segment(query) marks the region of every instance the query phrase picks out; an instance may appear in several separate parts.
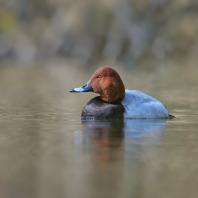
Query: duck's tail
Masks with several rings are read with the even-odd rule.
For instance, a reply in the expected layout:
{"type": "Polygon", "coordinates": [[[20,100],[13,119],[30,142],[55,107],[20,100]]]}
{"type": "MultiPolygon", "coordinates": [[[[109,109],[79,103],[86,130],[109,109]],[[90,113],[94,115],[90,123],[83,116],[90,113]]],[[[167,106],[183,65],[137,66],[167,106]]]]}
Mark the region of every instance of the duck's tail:
{"type": "Polygon", "coordinates": [[[174,115],[169,114],[169,119],[172,119],[176,118],[174,115]]]}

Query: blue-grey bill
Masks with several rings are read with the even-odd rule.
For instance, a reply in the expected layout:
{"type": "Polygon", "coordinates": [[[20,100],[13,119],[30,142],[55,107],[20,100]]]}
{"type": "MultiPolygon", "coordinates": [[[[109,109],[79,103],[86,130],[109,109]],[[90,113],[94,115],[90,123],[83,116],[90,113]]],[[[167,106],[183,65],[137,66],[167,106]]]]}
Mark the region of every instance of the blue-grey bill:
{"type": "Polygon", "coordinates": [[[87,83],[80,87],[76,88],[70,90],[70,92],[93,92],[93,89],[90,84],[90,81],[87,82],[87,83]]]}

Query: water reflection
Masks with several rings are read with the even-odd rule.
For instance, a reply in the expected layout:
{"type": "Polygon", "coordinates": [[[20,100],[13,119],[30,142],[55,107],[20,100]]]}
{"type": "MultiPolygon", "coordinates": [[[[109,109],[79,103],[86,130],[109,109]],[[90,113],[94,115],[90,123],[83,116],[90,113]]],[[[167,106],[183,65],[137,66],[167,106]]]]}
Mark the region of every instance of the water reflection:
{"type": "MultiPolygon", "coordinates": [[[[87,120],[82,122],[84,129],[80,131],[75,131],[74,135],[75,147],[75,158],[80,168],[79,173],[84,176],[78,180],[80,181],[86,181],[86,185],[85,182],[79,194],[84,194],[88,197],[92,197],[97,193],[98,197],[141,197],[146,188],[147,178],[146,170],[150,168],[146,166],[146,162],[150,160],[150,151],[154,151],[154,155],[159,152],[157,148],[162,139],[166,126],[166,120],[87,120]]],[[[76,193],[72,192],[70,193],[73,195],[76,193]]]]}
{"type": "Polygon", "coordinates": [[[154,136],[158,136],[162,134],[165,128],[167,120],[163,119],[137,119],[133,120],[133,119],[131,120],[125,120],[124,125],[125,138],[143,138],[151,135],[152,134],[154,136]]]}
{"type": "Polygon", "coordinates": [[[123,153],[127,152],[127,151],[132,149],[134,151],[130,155],[137,152],[141,155],[142,144],[144,144],[152,138],[157,139],[162,135],[165,129],[166,124],[166,120],[153,120],[150,119],[146,120],[87,120],[81,121],[85,129],[82,131],[75,131],[75,144],[78,152],[82,153],[91,152],[92,160],[96,163],[102,165],[106,165],[110,164],[123,157],[123,153]],[[139,146],[138,147],[138,142],[141,142],[139,146]],[[120,152],[122,153],[120,156],[120,152]],[[135,142],[131,141],[134,140],[135,142]]]}
{"type": "MultiPolygon", "coordinates": [[[[131,119],[125,120],[119,119],[121,120],[83,120],[82,123],[84,125],[85,131],[83,131],[86,138],[94,139],[100,141],[102,146],[109,145],[111,145],[111,141],[120,138],[118,139],[129,138],[143,138],[149,134],[157,135],[162,134],[166,126],[166,124],[167,120],[161,119],[131,119]]],[[[76,135],[76,139],[78,143],[80,143],[78,139],[76,135]]],[[[76,130],[76,134],[80,133],[76,130]]]]}
{"type": "Polygon", "coordinates": [[[78,151],[82,151],[85,146],[85,143],[90,146],[90,150],[89,151],[91,154],[92,159],[94,162],[103,166],[107,165],[114,162],[118,158],[114,155],[113,151],[119,150],[122,145],[122,144],[124,137],[124,124],[123,120],[108,120],[104,121],[98,120],[86,120],[81,122],[84,126],[85,130],[80,132],[79,131],[75,133],[75,141],[78,146],[78,151]]]}

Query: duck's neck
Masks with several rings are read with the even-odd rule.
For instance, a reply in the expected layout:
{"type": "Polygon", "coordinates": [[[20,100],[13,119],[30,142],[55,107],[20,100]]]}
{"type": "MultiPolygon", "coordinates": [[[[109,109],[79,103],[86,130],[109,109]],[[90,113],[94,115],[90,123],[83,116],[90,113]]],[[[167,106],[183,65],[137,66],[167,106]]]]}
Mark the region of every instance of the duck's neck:
{"type": "Polygon", "coordinates": [[[117,104],[122,103],[120,102],[124,99],[125,95],[125,90],[123,91],[118,91],[116,88],[115,90],[109,89],[111,90],[106,91],[108,90],[104,90],[103,93],[100,94],[100,99],[105,102],[113,104],[117,104]]]}

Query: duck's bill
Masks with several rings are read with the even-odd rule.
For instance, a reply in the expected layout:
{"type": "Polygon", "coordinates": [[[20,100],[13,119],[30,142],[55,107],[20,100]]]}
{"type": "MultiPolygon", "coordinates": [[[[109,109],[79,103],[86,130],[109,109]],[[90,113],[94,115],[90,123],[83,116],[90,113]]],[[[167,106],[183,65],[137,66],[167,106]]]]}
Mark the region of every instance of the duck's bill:
{"type": "Polygon", "coordinates": [[[70,90],[70,92],[93,92],[93,89],[90,84],[90,81],[87,82],[87,83],[80,87],[76,88],[70,90]]]}

